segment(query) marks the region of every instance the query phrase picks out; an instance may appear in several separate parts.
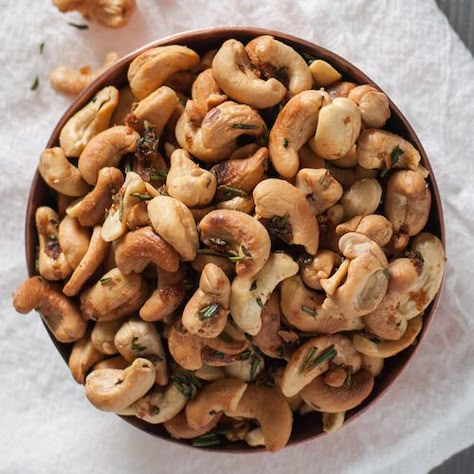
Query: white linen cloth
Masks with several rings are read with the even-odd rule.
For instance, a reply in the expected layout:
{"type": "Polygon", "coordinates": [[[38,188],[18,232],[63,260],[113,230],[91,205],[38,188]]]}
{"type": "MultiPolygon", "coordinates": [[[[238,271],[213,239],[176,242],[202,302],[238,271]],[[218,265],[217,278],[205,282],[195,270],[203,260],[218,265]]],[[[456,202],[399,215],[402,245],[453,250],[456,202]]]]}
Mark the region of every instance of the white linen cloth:
{"type": "Polygon", "coordinates": [[[1,215],[0,276],[1,305],[0,408],[0,473],[188,473],[364,473],[422,473],[474,442],[474,413],[473,272],[474,252],[473,185],[474,61],[432,0],[353,0],[349,2],[332,0],[226,1],[138,0],[139,10],[125,29],[116,31],[91,24],[89,30],[79,31],[66,22],[84,23],[78,14],[61,15],[48,1],[1,0],[0,63],[4,72],[0,84],[1,147],[1,215]],[[27,195],[41,149],[71,100],[53,92],[47,82],[47,74],[56,64],[98,65],[107,51],[115,50],[123,54],[156,38],[186,30],[219,25],[253,25],[278,29],[315,42],[338,53],[362,69],[387,92],[413,125],[429,156],[440,187],[447,225],[448,257],[444,294],[437,314],[419,354],[389,392],[370,410],[336,434],[277,453],[239,456],[193,451],[152,437],[133,428],[115,416],[97,411],[86,401],[82,387],[76,384],[52,345],[37,315],[18,316],[11,305],[11,292],[26,276],[23,233],[27,195]],[[39,73],[40,87],[31,92],[30,85],[39,73]],[[40,56],[39,43],[46,43],[40,56]]]}

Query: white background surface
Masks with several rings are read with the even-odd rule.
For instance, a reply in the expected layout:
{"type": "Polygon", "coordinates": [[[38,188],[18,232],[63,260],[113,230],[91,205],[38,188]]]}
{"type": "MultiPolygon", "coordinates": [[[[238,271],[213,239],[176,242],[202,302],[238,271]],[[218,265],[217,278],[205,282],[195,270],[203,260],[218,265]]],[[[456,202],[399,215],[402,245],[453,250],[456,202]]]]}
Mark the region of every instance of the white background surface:
{"type": "Polygon", "coordinates": [[[0,0],[0,63],[3,72],[0,87],[1,224],[0,269],[1,324],[0,389],[0,472],[5,473],[205,473],[373,473],[422,473],[474,441],[474,410],[473,271],[474,251],[473,187],[474,61],[431,0],[403,1],[360,0],[347,2],[331,0],[307,1],[171,1],[139,0],[139,11],[125,30],[113,31],[94,25],[86,32],[67,26],[67,21],[83,22],[79,15],[62,16],[46,1],[0,0]],[[95,410],[85,399],[82,388],[73,381],[36,315],[17,315],[11,307],[10,293],[26,276],[23,245],[23,222],[28,189],[39,155],[53,127],[70,101],[54,93],[46,82],[47,74],[56,64],[97,65],[107,51],[114,49],[123,54],[149,41],[171,33],[220,24],[255,25],[283,30],[328,47],[360,67],[389,94],[413,125],[425,147],[437,177],[446,214],[448,249],[446,284],[439,311],[418,355],[390,392],[369,412],[332,436],[275,454],[241,456],[204,454],[163,442],[132,428],[118,418],[95,410]],[[42,82],[36,93],[29,90],[36,73],[42,82]],[[38,51],[40,42],[46,42],[43,56],[38,51]]]}

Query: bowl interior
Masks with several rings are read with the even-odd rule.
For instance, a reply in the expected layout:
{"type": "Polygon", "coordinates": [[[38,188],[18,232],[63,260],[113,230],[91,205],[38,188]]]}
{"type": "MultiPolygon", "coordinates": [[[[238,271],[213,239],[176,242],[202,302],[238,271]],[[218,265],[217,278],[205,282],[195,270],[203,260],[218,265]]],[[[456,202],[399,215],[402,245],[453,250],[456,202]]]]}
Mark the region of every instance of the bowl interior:
{"type": "MultiPolygon", "coordinates": [[[[187,32],[156,41],[126,56],[98,78],[76,99],[60,120],[47,143],[47,147],[58,146],[59,132],[67,120],[90,100],[98,90],[108,85],[120,87],[126,84],[128,65],[138,55],[147,49],[158,46],[170,44],[179,44],[188,46],[200,53],[219,46],[225,39],[234,38],[244,43],[258,35],[269,34],[291,46],[300,52],[329,62],[342,74],[344,80],[371,84],[380,89],[376,84],[357,68],[339,56],[321,47],[295,37],[280,32],[256,28],[242,28],[226,27],[187,32]]],[[[391,117],[384,128],[402,136],[413,144],[420,151],[423,166],[429,170],[430,174],[428,180],[433,196],[432,208],[426,230],[440,237],[445,246],[444,224],[439,193],[428,158],[414,131],[395,105],[390,100],[391,117]]],[[[440,292],[425,312],[423,328],[417,344],[407,349],[394,358],[387,359],[383,373],[378,377],[373,391],[363,404],[346,414],[346,423],[362,413],[379,398],[400,374],[416,351],[424,337],[435,312],[440,292]]],[[[38,244],[35,227],[34,215],[36,208],[42,205],[55,205],[54,196],[36,171],[32,184],[28,201],[26,220],[26,253],[29,276],[35,274],[35,250],[38,244]]],[[[303,416],[295,415],[293,430],[289,445],[315,438],[324,434],[319,414],[314,413],[303,416]]],[[[133,417],[122,417],[128,422],[142,430],[159,437],[181,444],[190,443],[172,439],[161,425],[152,425],[133,417]]],[[[254,452],[262,450],[250,449],[243,443],[226,443],[210,449],[233,452],[254,452]]],[[[50,333],[51,338],[61,356],[67,362],[72,345],[58,343],[50,333]]]]}

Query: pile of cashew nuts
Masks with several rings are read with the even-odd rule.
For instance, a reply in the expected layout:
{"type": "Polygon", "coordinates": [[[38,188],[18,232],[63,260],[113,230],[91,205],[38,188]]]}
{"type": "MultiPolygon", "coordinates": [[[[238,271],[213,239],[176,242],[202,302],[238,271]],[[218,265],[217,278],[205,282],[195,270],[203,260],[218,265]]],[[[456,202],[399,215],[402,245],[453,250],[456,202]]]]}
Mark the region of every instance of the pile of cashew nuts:
{"type": "Polygon", "coordinates": [[[38,170],[57,200],[36,210],[38,245],[37,273],[14,291],[14,307],[23,314],[36,308],[57,341],[72,345],[68,364],[76,381],[85,385],[86,398],[98,409],[163,425],[173,438],[189,439],[193,446],[212,446],[224,441],[242,441],[274,451],[284,448],[291,435],[293,418],[320,411],[325,432],[337,430],[347,414],[369,397],[386,360],[414,344],[423,324],[423,314],[441,286],[445,257],[439,237],[423,231],[430,215],[431,193],[417,148],[402,137],[383,129],[391,113],[386,95],[370,85],[348,82],[328,63],[319,59],[308,61],[289,46],[269,36],[259,36],[244,45],[233,38],[201,56],[188,47],[175,45],[152,48],[133,59],[128,70],[128,84],[120,89],[108,85],[64,124],[57,147],[43,150],[38,170]]]}

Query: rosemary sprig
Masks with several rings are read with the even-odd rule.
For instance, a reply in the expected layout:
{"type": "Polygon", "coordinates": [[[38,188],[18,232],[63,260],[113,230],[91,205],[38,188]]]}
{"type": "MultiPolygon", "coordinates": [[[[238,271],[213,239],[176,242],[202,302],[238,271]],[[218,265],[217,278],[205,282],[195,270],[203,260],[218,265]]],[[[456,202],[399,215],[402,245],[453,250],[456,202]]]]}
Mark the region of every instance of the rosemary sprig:
{"type": "Polygon", "coordinates": [[[212,304],[205,307],[199,311],[199,315],[201,320],[209,319],[215,315],[219,310],[220,306],[217,302],[212,304]]]}
{"type": "Polygon", "coordinates": [[[385,177],[388,172],[389,172],[391,168],[393,168],[395,164],[399,161],[400,155],[404,153],[402,149],[397,145],[398,146],[395,146],[391,153],[390,158],[390,167],[385,166],[381,171],[379,175],[381,178],[385,177]]]}
{"type": "Polygon", "coordinates": [[[152,196],[148,194],[135,193],[131,193],[130,196],[134,197],[143,201],[151,200],[152,198],[152,196]]]}
{"type": "Polygon", "coordinates": [[[105,285],[111,281],[112,281],[112,277],[103,277],[105,278],[101,278],[99,281],[101,285],[105,285]]]}
{"type": "Polygon", "coordinates": [[[332,359],[337,356],[337,351],[333,344],[321,352],[319,356],[314,357],[318,349],[316,346],[313,346],[309,354],[304,363],[303,370],[311,370],[323,363],[332,359]]]}
{"type": "Polygon", "coordinates": [[[383,273],[387,280],[391,279],[390,278],[390,276],[388,268],[384,268],[383,271],[383,273]]]}
{"type": "Polygon", "coordinates": [[[234,197],[238,196],[243,197],[247,197],[248,193],[242,190],[241,189],[226,185],[222,185],[222,188],[224,192],[224,196],[227,197],[234,197]]]}
{"type": "Polygon", "coordinates": [[[312,317],[316,317],[317,316],[317,312],[310,308],[310,307],[303,305],[302,304],[301,309],[302,311],[312,316],[312,317]]]}
{"type": "Polygon", "coordinates": [[[241,249],[243,253],[245,256],[246,257],[251,259],[252,258],[254,257],[252,255],[249,251],[244,245],[241,245],[241,249]]]}
{"type": "Polygon", "coordinates": [[[258,368],[260,364],[260,360],[258,357],[254,357],[251,364],[250,379],[252,381],[254,381],[258,368]]]}
{"type": "Polygon", "coordinates": [[[191,399],[195,396],[197,392],[202,386],[202,384],[200,380],[190,373],[182,372],[177,372],[171,376],[171,381],[186,398],[191,399]]]}
{"type": "Polygon", "coordinates": [[[166,178],[168,174],[168,171],[166,170],[153,170],[153,172],[149,174],[149,177],[150,181],[158,181],[166,178]]]}
{"type": "Polygon", "coordinates": [[[287,138],[285,138],[287,137],[283,138],[283,142],[282,143],[284,148],[287,148],[289,144],[289,142],[287,138]]]}
{"type": "Polygon", "coordinates": [[[219,246],[226,246],[227,244],[228,243],[224,240],[216,237],[210,237],[209,240],[212,243],[219,246]]]}
{"type": "Polygon", "coordinates": [[[124,202],[123,197],[120,193],[119,196],[119,221],[122,222],[124,209],[124,202]]]}
{"type": "Polygon", "coordinates": [[[249,124],[238,123],[230,125],[232,129],[251,130],[256,130],[260,127],[257,125],[249,124]]]}

